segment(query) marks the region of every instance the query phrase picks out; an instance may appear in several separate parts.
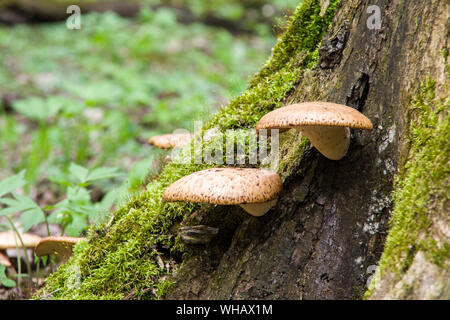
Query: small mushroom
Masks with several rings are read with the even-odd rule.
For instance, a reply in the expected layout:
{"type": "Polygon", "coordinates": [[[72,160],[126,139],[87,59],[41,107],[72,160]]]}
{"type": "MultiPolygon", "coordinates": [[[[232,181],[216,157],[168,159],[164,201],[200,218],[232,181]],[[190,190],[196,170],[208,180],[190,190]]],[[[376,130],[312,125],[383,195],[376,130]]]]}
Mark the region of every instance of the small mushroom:
{"type": "Polygon", "coordinates": [[[192,134],[188,133],[175,133],[173,134],[166,134],[155,136],[149,139],[149,144],[161,149],[168,149],[180,147],[185,145],[189,143],[193,136],[192,134]]]}
{"type": "MultiPolygon", "coordinates": [[[[10,231],[6,231],[4,232],[0,232],[0,250],[3,249],[10,249],[19,247],[20,248],[22,247],[22,243],[19,238],[14,232],[10,231]]],[[[34,248],[36,245],[41,239],[42,238],[38,236],[30,233],[23,233],[25,234],[21,234],[21,238],[25,247],[28,248],[34,248]]]]}
{"type": "Polygon", "coordinates": [[[175,182],[167,188],[162,198],[162,202],[188,201],[192,202],[209,203],[223,205],[239,205],[250,214],[254,216],[262,216],[274,206],[282,189],[282,184],[281,179],[278,174],[264,169],[246,168],[213,168],[196,172],[182,178],[175,182]]]}
{"type": "Polygon", "coordinates": [[[327,102],[319,102],[308,102],[290,105],[275,110],[262,117],[257,124],[256,130],[267,129],[279,129],[283,131],[294,128],[302,132],[310,141],[315,148],[326,157],[332,160],[338,160],[345,156],[350,143],[350,128],[372,130],[373,126],[370,120],[356,109],[343,105],[327,102]]]}
{"type": "Polygon", "coordinates": [[[9,267],[8,268],[12,266],[11,261],[10,263],[9,257],[0,251],[0,265],[4,265],[5,267],[9,267]]]}
{"type": "Polygon", "coordinates": [[[82,238],[62,236],[51,236],[42,239],[36,246],[35,251],[36,255],[40,257],[45,256],[52,254],[57,255],[60,259],[60,261],[64,262],[68,260],[72,254],[72,250],[74,245],[84,239],[82,238]]]}

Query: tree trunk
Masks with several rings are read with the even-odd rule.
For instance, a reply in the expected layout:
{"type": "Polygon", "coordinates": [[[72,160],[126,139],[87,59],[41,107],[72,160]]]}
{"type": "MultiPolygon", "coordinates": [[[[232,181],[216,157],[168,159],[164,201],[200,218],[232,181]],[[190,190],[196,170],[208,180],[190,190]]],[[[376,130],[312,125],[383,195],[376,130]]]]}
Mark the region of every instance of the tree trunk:
{"type": "MultiPolygon", "coordinates": [[[[329,161],[309,146],[289,173],[284,173],[284,192],[275,209],[262,218],[249,218],[237,227],[229,247],[219,257],[212,247],[209,255],[188,259],[176,277],[176,288],[166,297],[197,299],[343,299],[362,298],[379,262],[389,230],[389,221],[396,203],[392,199],[394,175],[412,159],[408,157],[410,146],[408,141],[411,116],[410,100],[428,77],[435,81],[435,95],[448,99],[446,61],[449,9],[449,1],[390,1],[344,0],[337,11],[331,28],[322,42],[320,67],[303,73],[295,88],[284,100],[284,104],[321,99],[347,105],[358,109],[372,120],[375,129],[371,132],[353,131],[352,144],[347,156],[339,161],[329,161]],[[370,5],[377,5],[381,13],[381,29],[369,29],[368,24],[375,17],[366,11],[370,5]]],[[[430,196],[426,206],[433,225],[420,230],[420,234],[432,236],[443,249],[444,264],[434,264],[425,249],[411,249],[400,254],[411,255],[413,261],[406,269],[397,271],[390,267],[377,271],[376,283],[366,297],[381,298],[450,298],[448,262],[448,202],[440,208],[433,205],[438,201],[430,196]]],[[[448,119],[448,108],[440,113],[448,119]]],[[[444,187],[448,188],[448,168],[444,187]]],[[[448,166],[448,147],[444,155],[448,166]]],[[[407,257],[399,255],[400,264],[407,257]]]]}

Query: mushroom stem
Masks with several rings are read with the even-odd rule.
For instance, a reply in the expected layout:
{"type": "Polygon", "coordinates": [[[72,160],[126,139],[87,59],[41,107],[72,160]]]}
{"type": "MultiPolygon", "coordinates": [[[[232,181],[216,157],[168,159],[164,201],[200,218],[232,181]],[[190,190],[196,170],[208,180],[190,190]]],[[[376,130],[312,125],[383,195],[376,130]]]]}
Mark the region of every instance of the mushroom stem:
{"type": "Polygon", "coordinates": [[[254,216],[258,217],[263,215],[266,213],[277,203],[277,199],[276,199],[265,202],[257,203],[240,204],[240,205],[245,211],[254,216]]]}
{"type": "Polygon", "coordinates": [[[347,127],[321,126],[309,126],[296,126],[295,128],[300,131],[301,131],[303,135],[307,137],[315,148],[326,157],[332,160],[339,160],[346,155],[350,142],[350,129],[347,127]]]}

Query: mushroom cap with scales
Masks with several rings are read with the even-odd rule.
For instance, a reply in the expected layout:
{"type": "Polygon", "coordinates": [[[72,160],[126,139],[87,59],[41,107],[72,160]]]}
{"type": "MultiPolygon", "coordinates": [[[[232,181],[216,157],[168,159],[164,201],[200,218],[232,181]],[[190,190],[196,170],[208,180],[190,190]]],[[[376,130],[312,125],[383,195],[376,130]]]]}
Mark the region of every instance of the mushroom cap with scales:
{"type": "Polygon", "coordinates": [[[248,213],[258,216],[264,214],[275,204],[278,197],[282,190],[282,181],[278,174],[264,169],[248,168],[212,168],[193,173],[178,180],[168,187],[165,192],[162,199],[163,202],[185,201],[216,204],[223,205],[241,205],[248,213]]]}
{"type": "Polygon", "coordinates": [[[343,105],[327,102],[318,101],[314,102],[307,102],[290,105],[283,107],[277,109],[264,115],[259,121],[256,127],[257,130],[274,128],[283,129],[288,129],[300,126],[325,126],[348,127],[358,129],[372,130],[373,126],[370,120],[356,109],[343,105]]]}
{"type": "Polygon", "coordinates": [[[271,112],[262,117],[257,124],[256,130],[267,129],[279,129],[282,131],[294,128],[302,132],[319,151],[327,157],[333,160],[340,160],[346,153],[350,143],[350,132],[348,128],[371,130],[373,126],[370,120],[356,109],[343,105],[327,102],[316,101],[318,102],[305,102],[282,107],[271,112]]]}
{"type": "Polygon", "coordinates": [[[83,238],[72,237],[62,236],[51,236],[42,239],[36,246],[35,251],[36,255],[40,257],[40,256],[44,256],[52,254],[56,254],[64,261],[68,259],[72,254],[72,249],[74,245],[82,240],[83,238]]]}
{"type": "Polygon", "coordinates": [[[190,140],[192,139],[193,135],[189,133],[175,133],[173,134],[168,134],[158,135],[153,137],[148,140],[149,144],[161,149],[169,149],[178,147],[183,146],[189,143],[190,140]]]}

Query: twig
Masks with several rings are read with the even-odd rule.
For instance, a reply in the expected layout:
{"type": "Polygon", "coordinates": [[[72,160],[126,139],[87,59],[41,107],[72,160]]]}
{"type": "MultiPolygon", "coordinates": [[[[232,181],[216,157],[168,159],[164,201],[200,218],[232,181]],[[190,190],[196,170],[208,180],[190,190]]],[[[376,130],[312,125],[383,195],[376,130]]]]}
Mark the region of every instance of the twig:
{"type": "Polygon", "coordinates": [[[61,290],[60,288],[58,289],[57,289],[53,291],[48,294],[45,294],[41,299],[41,300],[45,300],[50,297],[55,293],[61,290]]]}

